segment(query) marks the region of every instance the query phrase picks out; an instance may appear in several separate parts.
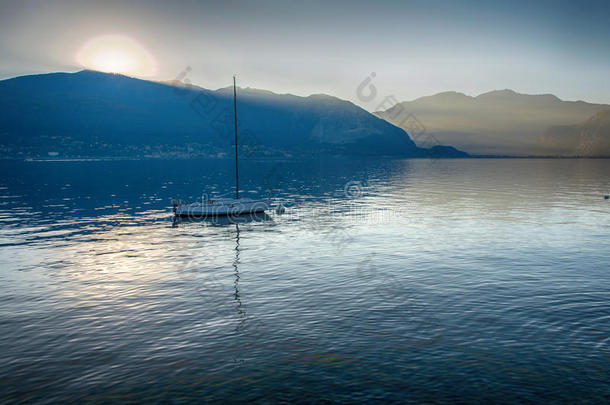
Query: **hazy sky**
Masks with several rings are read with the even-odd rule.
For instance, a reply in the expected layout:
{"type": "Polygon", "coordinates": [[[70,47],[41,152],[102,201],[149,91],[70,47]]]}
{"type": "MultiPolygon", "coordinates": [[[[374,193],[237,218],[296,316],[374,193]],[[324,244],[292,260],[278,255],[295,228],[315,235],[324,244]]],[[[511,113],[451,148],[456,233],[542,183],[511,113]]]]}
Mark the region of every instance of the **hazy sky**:
{"type": "Polygon", "coordinates": [[[155,62],[154,79],[175,79],[188,65],[193,69],[187,77],[194,83],[211,89],[230,85],[232,73],[237,73],[240,85],[302,95],[326,93],[353,101],[372,111],[389,94],[403,101],[451,89],[473,95],[495,89],[510,88],[523,93],[553,93],[563,99],[610,103],[610,1],[514,1],[510,2],[478,1],[227,1],[61,1],[0,1],[0,78],[42,72],[79,70],[77,55],[87,41],[103,35],[119,34],[131,38],[145,48],[155,62]],[[372,71],[377,75],[373,80],[379,95],[372,101],[364,102],[356,97],[356,88],[372,71]]]}

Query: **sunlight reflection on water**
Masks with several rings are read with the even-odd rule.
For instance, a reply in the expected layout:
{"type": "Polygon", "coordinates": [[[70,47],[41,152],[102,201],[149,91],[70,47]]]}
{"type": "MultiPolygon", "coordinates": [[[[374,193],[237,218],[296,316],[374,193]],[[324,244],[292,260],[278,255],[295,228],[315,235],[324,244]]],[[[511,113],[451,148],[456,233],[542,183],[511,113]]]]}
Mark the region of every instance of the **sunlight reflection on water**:
{"type": "Polygon", "coordinates": [[[610,191],[609,160],[337,160],[281,163],[282,175],[278,181],[276,161],[244,161],[244,188],[283,201],[287,208],[283,216],[270,211],[268,219],[237,224],[211,221],[171,221],[170,198],[198,198],[203,188],[232,191],[230,161],[65,162],[1,162],[16,177],[0,179],[0,254],[2,370],[0,385],[4,400],[19,402],[216,400],[333,401],[451,401],[455,399],[509,401],[552,399],[568,401],[607,398],[610,335],[609,204],[602,196],[610,191]]]}

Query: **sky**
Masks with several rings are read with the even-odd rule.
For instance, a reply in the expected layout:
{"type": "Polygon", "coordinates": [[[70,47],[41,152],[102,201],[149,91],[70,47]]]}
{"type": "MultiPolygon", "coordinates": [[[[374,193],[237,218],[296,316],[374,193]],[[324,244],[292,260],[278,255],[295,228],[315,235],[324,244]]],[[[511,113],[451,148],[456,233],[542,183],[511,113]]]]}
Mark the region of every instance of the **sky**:
{"type": "Polygon", "coordinates": [[[232,75],[237,74],[239,85],[298,95],[325,93],[352,101],[373,111],[388,95],[402,101],[446,91],[457,91],[472,95],[505,88],[528,94],[552,93],[563,99],[610,103],[610,1],[604,1],[418,1],[274,1],[141,1],[33,0],[11,1],[0,0],[0,78],[56,71],[76,71],[85,68],[122,69],[129,65],[127,74],[154,80],[185,79],[200,86],[214,89],[230,85],[232,75]]]}

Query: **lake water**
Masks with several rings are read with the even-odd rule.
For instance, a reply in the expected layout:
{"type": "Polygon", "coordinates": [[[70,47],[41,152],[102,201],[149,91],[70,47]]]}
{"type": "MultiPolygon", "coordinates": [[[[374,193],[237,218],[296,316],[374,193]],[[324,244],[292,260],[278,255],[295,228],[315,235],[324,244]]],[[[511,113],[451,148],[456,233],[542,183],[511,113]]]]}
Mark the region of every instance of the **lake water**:
{"type": "Polygon", "coordinates": [[[610,399],[610,204],[610,160],[479,159],[471,160],[358,160],[325,159],[301,161],[241,161],[241,185],[250,195],[271,197],[287,206],[284,214],[273,213],[251,221],[172,221],[171,198],[198,199],[202,193],[233,195],[232,160],[0,162],[0,402],[184,402],[188,401],[345,402],[564,401],[606,402],[610,399]]]}

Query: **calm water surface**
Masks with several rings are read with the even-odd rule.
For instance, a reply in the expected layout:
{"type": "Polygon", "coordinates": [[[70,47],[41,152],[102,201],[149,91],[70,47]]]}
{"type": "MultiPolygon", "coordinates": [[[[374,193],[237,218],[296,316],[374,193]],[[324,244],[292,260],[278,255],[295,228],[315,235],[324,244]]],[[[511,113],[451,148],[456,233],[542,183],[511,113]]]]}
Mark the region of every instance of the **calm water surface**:
{"type": "Polygon", "coordinates": [[[171,198],[198,198],[203,190],[216,195],[232,193],[232,161],[0,162],[0,402],[185,402],[189,401],[340,402],[566,401],[610,402],[610,202],[602,197],[610,192],[610,160],[325,160],[313,161],[245,161],[241,163],[243,188],[252,196],[268,196],[284,203],[287,212],[236,224],[225,221],[172,221],[171,198]]]}

